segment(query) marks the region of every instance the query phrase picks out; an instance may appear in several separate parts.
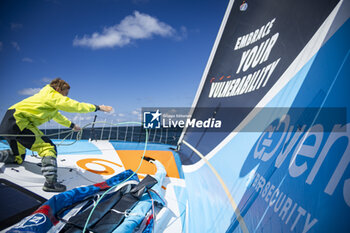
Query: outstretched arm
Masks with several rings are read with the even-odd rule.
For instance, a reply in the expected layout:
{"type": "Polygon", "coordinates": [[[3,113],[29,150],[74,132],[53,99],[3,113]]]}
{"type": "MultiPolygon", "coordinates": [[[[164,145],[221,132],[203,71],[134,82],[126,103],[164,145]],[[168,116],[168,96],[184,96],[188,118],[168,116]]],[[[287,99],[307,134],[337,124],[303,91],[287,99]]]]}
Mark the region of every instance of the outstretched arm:
{"type": "MultiPolygon", "coordinates": [[[[99,105],[94,105],[96,106],[96,110],[95,111],[99,110],[105,112],[110,112],[114,109],[110,106],[101,105],[97,106],[99,105]]],[[[81,130],[81,129],[78,125],[74,124],[71,126],[74,131],[77,132],[81,130]]]]}
{"type": "Polygon", "coordinates": [[[71,99],[65,95],[64,95],[60,92],[56,90],[57,91],[53,93],[51,97],[51,104],[56,108],[59,110],[68,112],[85,113],[92,112],[100,110],[105,112],[109,112],[113,110],[114,109],[110,106],[100,105],[96,105],[87,103],[79,102],[75,100],[71,99]]]}

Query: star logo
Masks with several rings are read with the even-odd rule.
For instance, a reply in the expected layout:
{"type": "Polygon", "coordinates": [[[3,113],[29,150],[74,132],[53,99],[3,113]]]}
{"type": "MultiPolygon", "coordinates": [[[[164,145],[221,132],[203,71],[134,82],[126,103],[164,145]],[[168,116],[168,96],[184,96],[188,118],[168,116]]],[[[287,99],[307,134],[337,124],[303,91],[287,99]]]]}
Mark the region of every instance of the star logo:
{"type": "Polygon", "coordinates": [[[161,126],[161,111],[160,113],[158,108],[156,112],[146,112],[146,110],[143,114],[144,119],[143,120],[143,124],[144,128],[160,128],[161,126]]]}
{"type": "Polygon", "coordinates": [[[156,113],[151,113],[151,114],[153,117],[151,121],[152,122],[155,120],[159,121],[159,117],[161,116],[161,112],[160,114],[159,109],[157,109],[156,113]]]}

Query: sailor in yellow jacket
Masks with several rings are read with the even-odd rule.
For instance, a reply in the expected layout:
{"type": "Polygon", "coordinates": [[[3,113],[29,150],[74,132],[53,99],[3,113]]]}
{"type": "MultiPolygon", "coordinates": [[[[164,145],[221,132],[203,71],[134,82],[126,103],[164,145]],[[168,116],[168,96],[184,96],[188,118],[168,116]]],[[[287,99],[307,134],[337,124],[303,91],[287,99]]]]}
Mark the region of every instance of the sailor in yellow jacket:
{"type": "Polygon", "coordinates": [[[87,103],[82,103],[74,100],[67,97],[70,88],[69,84],[59,78],[55,78],[51,83],[40,90],[40,92],[10,107],[6,113],[0,125],[0,134],[13,135],[5,137],[11,148],[12,152],[7,158],[7,162],[10,161],[20,164],[23,162],[25,155],[25,148],[35,151],[42,157],[42,172],[46,179],[43,189],[44,191],[61,192],[66,190],[65,186],[57,182],[57,161],[56,163],[57,150],[55,144],[36,127],[52,119],[63,126],[72,128],[75,132],[82,129],[69,120],[58,111],[81,113],[93,112],[99,110],[107,112],[111,112],[113,107],[101,105],[100,106],[87,103]]]}

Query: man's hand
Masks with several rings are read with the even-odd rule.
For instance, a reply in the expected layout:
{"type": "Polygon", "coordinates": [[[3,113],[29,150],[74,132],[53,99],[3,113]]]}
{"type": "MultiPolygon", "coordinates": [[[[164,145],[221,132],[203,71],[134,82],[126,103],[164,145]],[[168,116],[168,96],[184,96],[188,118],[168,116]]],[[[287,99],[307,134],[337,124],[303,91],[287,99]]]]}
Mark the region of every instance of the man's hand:
{"type": "Polygon", "coordinates": [[[78,132],[82,129],[77,125],[75,125],[73,129],[74,132],[78,132]]]}
{"type": "Polygon", "coordinates": [[[110,112],[114,109],[110,106],[101,105],[99,106],[101,111],[106,112],[110,112]]]}

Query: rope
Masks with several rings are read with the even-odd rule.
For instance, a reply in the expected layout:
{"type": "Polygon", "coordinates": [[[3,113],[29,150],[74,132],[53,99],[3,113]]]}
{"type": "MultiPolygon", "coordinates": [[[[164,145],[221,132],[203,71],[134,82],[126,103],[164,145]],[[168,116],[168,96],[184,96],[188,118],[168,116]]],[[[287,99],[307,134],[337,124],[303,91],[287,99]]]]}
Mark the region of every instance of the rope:
{"type": "MultiPolygon", "coordinates": [[[[81,139],[83,135],[83,130],[89,126],[92,125],[99,123],[107,124],[113,126],[123,125],[134,124],[143,125],[139,122],[124,122],[112,124],[105,121],[98,121],[100,122],[95,122],[89,123],[83,126],[77,133],[76,139],[71,143],[65,144],[62,143],[75,132],[73,129],[71,129],[63,131],[57,133],[38,135],[33,135],[13,134],[0,134],[0,137],[43,137],[41,136],[52,137],[61,134],[69,133],[61,140],[62,141],[56,145],[59,146],[68,146],[72,145],[81,139]]],[[[147,133],[147,128],[146,130],[146,135],[147,133]]]]}
{"type": "MultiPolygon", "coordinates": [[[[121,185],[127,181],[131,178],[137,173],[141,166],[147,149],[148,140],[149,134],[148,136],[148,131],[146,128],[146,133],[145,144],[143,154],[141,160],[137,169],[126,179],[120,183],[116,185],[113,186],[103,193],[94,206],[91,211],[86,221],[82,232],[84,233],[86,230],[88,224],[95,209],[99,203],[103,198],[106,194],[107,194],[112,190],[120,185],[121,185]]],[[[122,123],[117,123],[120,124],[142,124],[138,122],[124,122],[122,123]]]]}
{"type": "MultiPolygon", "coordinates": [[[[86,230],[89,221],[95,209],[104,196],[110,192],[110,191],[129,180],[131,178],[137,173],[141,166],[146,152],[147,151],[148,137],[149,137],[147,128],[146,130],[145,128],[146,132],[145,144],[143,153],[142,158],[137,169],[127,178],[120,183],[111,187],[101,195],[92,209],[85,223],[84,228],[82,232],[84,233],[86,230]]],[[[63,143],[74,131],[71,129],[60,133],[68,133],[57,146],[68,146],[72,145],[78,141],[81,140],[83,131],[87,126],[98,123],[105,123],[116,126],[119,125],[135,124],[142,125],[140,122],[124,122],[113,124],[111,124],[107,122],[92,122],[94,123],[89,123],[85,125],[78,131],[77,136],[74,142],[67,144],[63,144],[63,143]]],[[[35,137],[48,136],[46,137],[58,135],[59,133],[53,133],[55,134],[43,135],[35,135],[5,134],[0,134],[0,136],[7,137],[35,137]]]]}

